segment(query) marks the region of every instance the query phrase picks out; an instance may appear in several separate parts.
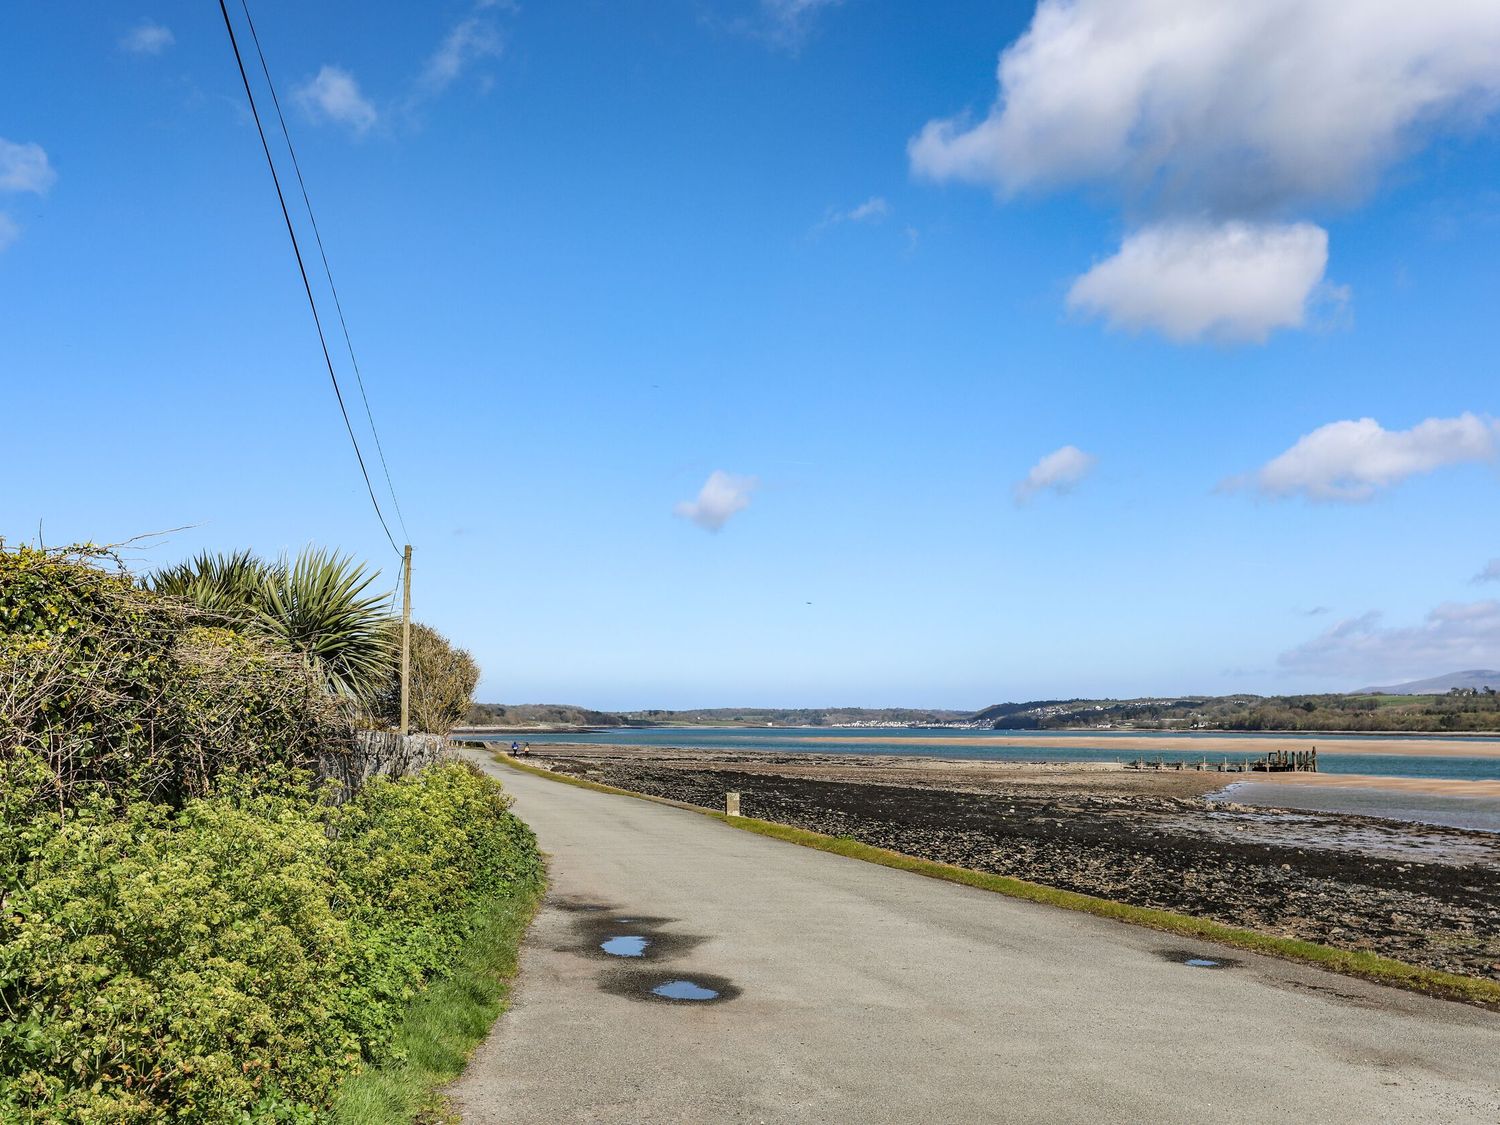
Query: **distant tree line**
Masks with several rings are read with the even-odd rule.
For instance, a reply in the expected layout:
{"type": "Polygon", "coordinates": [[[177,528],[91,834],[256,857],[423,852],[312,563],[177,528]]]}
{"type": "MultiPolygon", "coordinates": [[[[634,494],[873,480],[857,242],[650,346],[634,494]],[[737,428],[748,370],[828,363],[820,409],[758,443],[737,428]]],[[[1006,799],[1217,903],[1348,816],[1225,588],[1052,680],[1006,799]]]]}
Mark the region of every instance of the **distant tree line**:
{"type": "Polygon", "coordinates": [[[872,723],[921,724],[970,720],[973,716],[969,712],[899,708],[710,708],[686,710],[652,709],[624,712],[605,712],[572,705],[473,703],[468,710],[468,723],[475,726],[572,726],[609,727],[700,724],[802,726],[818,727],[859,722],[872,723]]]}
{"type": "Polygon", "coordinates": [[[1491,689],[1455,689],[1446,694],[1433,696],[1393,696],[1329,694],[1278,696],[1187,697],[1167,699],[1045,701],[1003,705],[980,713],[997,729],[1062,729],[1084,727],[1126,727],[1132,729],[1262,731],[1448,732],[1474,732],[1500,729],[1500,696],[1491,689]]]}

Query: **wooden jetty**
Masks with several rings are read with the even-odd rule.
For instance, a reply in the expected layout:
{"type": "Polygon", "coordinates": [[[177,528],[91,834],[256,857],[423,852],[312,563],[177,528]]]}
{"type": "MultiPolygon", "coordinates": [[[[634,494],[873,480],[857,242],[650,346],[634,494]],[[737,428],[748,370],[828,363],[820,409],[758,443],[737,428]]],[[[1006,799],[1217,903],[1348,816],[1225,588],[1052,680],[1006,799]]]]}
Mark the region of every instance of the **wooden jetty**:
{"type": "Polygon", "coordinates": [[[1154,761],[1142,758],[1124,763],[1126,769],[1147,770],[1185,770],[1239,773],[1250,772],[1318,772],[1316,746],[1307,751],[1293,750],[1273,750],[1258,758],[1245,758],[1233,760],[1224,755],[1218,762],[1210,762],[1206,756],[1196,762],[1179,760],[1168,762],[1160,758],[1154,761]]]}
{"type": "Polygon", "coordinates": [[[1317,752],[1315,747],[1308,751],[1271,751],[1260,760],[1251,764],[1251,770],[1259,772],[1317,772],[1317,752]]]}

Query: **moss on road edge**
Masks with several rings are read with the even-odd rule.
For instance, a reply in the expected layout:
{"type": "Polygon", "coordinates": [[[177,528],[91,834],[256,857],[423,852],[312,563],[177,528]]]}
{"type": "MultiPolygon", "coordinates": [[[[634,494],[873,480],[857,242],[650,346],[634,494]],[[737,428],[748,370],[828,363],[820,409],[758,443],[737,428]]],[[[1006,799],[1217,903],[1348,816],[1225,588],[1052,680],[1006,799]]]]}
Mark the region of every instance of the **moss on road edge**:
{"type": "Polygon", "coordinates": [[[1415,966],[1383,956],[1237,928],[1206,919],[1132,905],[1013,878],[919,858],[855,841],[773,822],[732,816],[696,805],[609,786],[525,764],[503,752],[491,751],[493,757],[510,768],[576,787],[668,805],[718,820],[735,828],[806,847],[1036,903],[1068,909],[1176,935],[1201,939],[1439,998],[1500,1009],[1500,983],[1415,966]]]}

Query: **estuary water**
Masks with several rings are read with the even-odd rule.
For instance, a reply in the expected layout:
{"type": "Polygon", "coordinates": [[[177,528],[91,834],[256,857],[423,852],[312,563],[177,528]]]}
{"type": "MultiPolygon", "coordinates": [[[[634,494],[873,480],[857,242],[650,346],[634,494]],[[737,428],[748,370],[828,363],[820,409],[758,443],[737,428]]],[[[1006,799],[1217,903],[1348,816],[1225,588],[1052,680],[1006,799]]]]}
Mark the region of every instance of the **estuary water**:
{"type": "MultiPolygon", "coordinates": [[[[1233,782],[1215,798],[1251,805],[1339,813],[1351,813],[1388,819],[1500,833],[1500,799],[1492,797],[1458,797],[1399,789],[1355,788],[1314,786],[1266,780],[1233,782]]],[[[1278,775],[1253,775],[1263,777],[1278,775]]]]}
{"type": "MultiPolygon", "coordinates": [[[[1258,757],[1270,750],[1338,749],[1319,756],[1319,772],[1422,779],[1500,781],[1500,757],[1358,753],[1362,736],[1213,732],[1165,734],[1174,741],[1195,737],[1205,743],[1203,750],[1175,748],[1143,749],[1135,740],[1153,735],[1148,731],[1113,732],[966,730],[945,728],[707,727],[674,726],[647,728],[613,728],[569,734],[490,734],[466,736],[507,744],[518,739],[536,746],[558,743],[834,754],[907,755],[966,760],[1116,762],[1143,760],[1214,766],[1258,757]]],[[[1493,754],[1500,746],[1500,738],[1465,738],[1478,750],[1493,754]]],[[[1416,741],[1450,741],[1445,736],[1392,734],[1379,737],[1416,741]]]]}

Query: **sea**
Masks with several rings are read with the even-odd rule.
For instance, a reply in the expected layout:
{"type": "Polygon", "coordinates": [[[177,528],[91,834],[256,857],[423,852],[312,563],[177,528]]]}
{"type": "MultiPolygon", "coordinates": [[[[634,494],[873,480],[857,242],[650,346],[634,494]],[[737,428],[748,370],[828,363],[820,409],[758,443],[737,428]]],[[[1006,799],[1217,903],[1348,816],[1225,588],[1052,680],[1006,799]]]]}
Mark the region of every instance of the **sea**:
{"type": "MultiPolygon", "coordinates": [[[[1319,755],[1319,773],[1414,779],[1500,781],[1500,757],[1359,754],[1360,735],[1204,732],[1197,736],[1217,742],[1229,738],[1243,749],[1142,749],[1137,745],[1121,745],[1117,740],[1151,735],[1149,731],[1110,732],[970,730],[949,728],[719,727],[670,727],[612,728],[572,733],[472,736],[504,744],[519,739],[537,747],[558,743],[858,755],[909,755],[948,759],[1032,762],[1153,762],[1214,765],[1259,757],[1267,751],[1338,747],[1340,752],[1319,755]],[[996,735],[1026,739],[1023,744],[995,744],[996,735]],[[922,740],[943,737],[942,744],[922,740]]],[[[1361,814],[1500,833],[1500,798],[1415,794],[1394,789],[1350,789],[1277,783],[1271,775],[1226,775],[1225,797],[1244,803],[1361,814]]],[[[1491,752],[1500,747],[1500,738],[1464,736],[1463,742],[1491,752]]],[[[1383,736],[1417,741],[1447,739],[1453,736],[1394,733],[1383,736]]],[[[1169,732],[1173,742],[1196,736],[1187,732],[1169,732]]]]}

